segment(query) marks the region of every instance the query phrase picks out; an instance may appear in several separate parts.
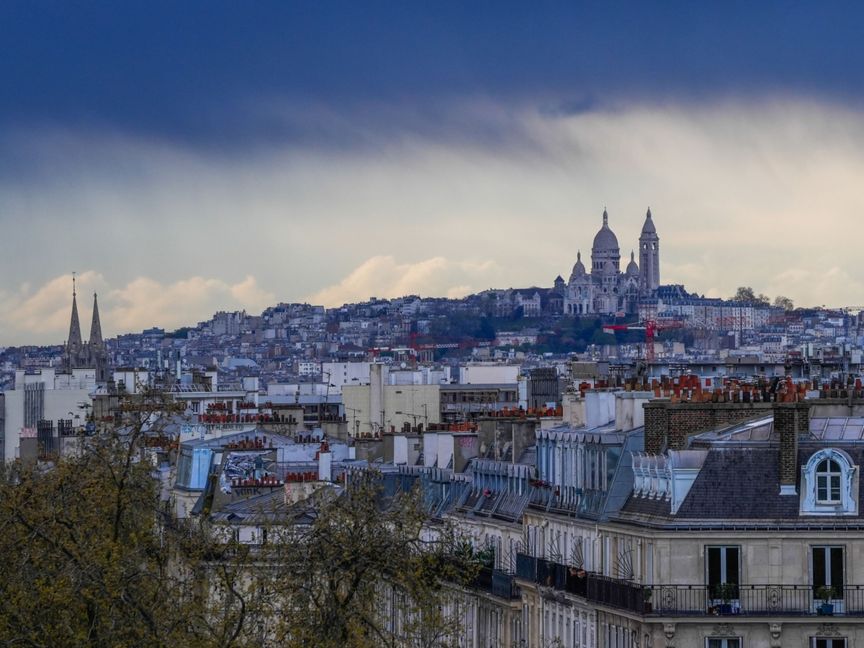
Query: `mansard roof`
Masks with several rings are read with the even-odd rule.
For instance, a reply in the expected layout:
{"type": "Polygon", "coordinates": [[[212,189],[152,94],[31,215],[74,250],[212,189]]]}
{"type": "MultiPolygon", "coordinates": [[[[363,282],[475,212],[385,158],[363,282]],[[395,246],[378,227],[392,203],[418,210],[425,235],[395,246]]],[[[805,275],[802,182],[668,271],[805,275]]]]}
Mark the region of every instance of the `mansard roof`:
{"type": "MultiPolygon", "coordinates": [[[[711,447],[697,477],[677,512],[673,514],[669,499],[630,494],[616,519],[620,521],[658,527],[677,528],[734,527],[759,528],[843,528],[864,526],[864,512],[860,506],[856,515],[831,516],[819,515],[805,515],[800,513],[800,467],[806,465],[811,456],[829,446],[830,442],[812,441],[803,443],[798,452],[796,475],[796,495],[780,495],[780,453],[776,443],[765,443],[758,447],[711,447]]],[[[864,445],[840,443],[835,446],[843,449],[857,466],[864,464],[864,445]]],[[[864,502],[864,480],[860,480],[858,491],[858,502],[864,502]]]]}

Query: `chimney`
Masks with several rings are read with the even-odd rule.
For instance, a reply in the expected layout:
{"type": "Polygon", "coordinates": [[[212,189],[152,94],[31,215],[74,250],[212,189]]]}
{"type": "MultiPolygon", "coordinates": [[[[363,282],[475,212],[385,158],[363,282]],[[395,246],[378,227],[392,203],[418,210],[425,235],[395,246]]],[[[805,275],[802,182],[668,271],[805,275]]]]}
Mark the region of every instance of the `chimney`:
{"type": "Polygon", "coordinates": [[[318,477],[319,481],[332,481],[332,454],[330,451],[328,441],[322,441],[321,448],[318,453],[318,477]]]}
{"type": "Polygon", "coordinates": [[[668,409],[666,406],[667,401],[654,400],[642,404],[644,415],[644,436],[645,452],[652,455],[661,454],[668,446],[668,426],[669,422],[668,409]]]}
{"type": "Polygon", "coordinates": [[[775,403],[773,408],[774,420],[774,429],[780,437],[779,453],[780,495],[796,495],[797,474],[799,469],[798,458],[798,442],[800,434],[809,430],[809,407],[806,403],[801,402],[797,403],[775,403]]]}
{"type": "MultiPolygon", "coordinates": [[[[728,426],[767,414],[771,407],[769,403],[749,403],[733,402],[719,401],[720,394],[715,394],[718,398],[718,402],[679,402],[667,399],[655,399],[643,404],[645,432],[645,451],[649,454],[658,454],[668,450],[683,450],[688,448],[690,437],[699,433],[728,426]]],[[[803,421],[804,429],[807,429],[808,422],[803,421]]]]}

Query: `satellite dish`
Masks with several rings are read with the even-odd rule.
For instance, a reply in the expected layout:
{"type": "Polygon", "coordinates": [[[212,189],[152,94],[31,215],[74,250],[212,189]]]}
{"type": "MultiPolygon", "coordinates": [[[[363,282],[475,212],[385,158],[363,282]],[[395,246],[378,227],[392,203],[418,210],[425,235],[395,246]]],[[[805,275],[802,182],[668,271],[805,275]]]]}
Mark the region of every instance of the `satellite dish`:
{"type": "Polygon", "coordinates": [[[402,361],[404,362],[401,362],[400,367],[403,369],[405,369],[407,366],[406,362],[402,361]]]}

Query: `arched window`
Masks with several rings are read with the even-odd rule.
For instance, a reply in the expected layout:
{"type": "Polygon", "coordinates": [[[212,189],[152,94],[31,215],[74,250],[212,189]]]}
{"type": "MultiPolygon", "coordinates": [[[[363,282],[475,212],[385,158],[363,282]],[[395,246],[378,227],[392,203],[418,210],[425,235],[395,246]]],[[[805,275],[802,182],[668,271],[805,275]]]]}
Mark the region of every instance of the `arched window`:
{"type": "Polygon", "coordinates": [[[802,467],[800,504],[799,513],[803,515],[858,515],[859,484],[858,468],[847,452],[838,448],[824,448],[812,454],[806,464],[802,467]]]}
{"type": "Polygon", "coordinates": [[[839,503],[841,500],[841,482],[842,472],[838,463],[832,459],[826,458],[817,465],[816,470],[816,501],[820,504],[826,504],[839,503]]]}

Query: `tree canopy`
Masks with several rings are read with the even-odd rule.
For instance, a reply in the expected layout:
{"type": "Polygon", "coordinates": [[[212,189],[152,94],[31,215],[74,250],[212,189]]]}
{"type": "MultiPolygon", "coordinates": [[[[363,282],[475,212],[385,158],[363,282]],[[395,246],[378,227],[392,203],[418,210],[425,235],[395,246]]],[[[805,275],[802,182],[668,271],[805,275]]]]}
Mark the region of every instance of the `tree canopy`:
{"type": "Polygon", "coordinates": [[[0,470],[0,546],[8,567],[0,572],[0,644],[41,647],[136,646],[242,647],[263,645],[340,647],[394,645],[407,638],[412,645],[449,645],[448,637],[457,637],[455,617],[447,616],[445,583],[472,577],[465,564],[454,568],[445,543],[428,539],[423,534],[425,516],[421,498],[414,492],[384,498],[374,479],[346,490],[331,484],[322,488],[331,495],[309,501],[312,522],[298,526],[289,515],[260,522],[270,541],[244,546],[230,530],[206,518],[174,520],[154,472],[151,444],[155,413],[167,405],[162,398],[129,397],[123,424],[99,436],[82,437],[80,451],[56,458],[51,464],[12,463],[0,470]],[[381,597],[383,591],[399,602],[400,622],[396,626],[381,597]]]}
{"type": "Polygon", "coordinates": [[[774,302],[774,306],[782,309],[786,311],[790,311],[794,310],[794,304],[793,300],[787,297],[783,296],[776,296],[774,302]]]}
{"type": "Polygon", "coordinates": [[[756,305],[768,305],[771,303],[769,297],[761,293],[757,295],[751,287],[743,286],[738,288],[731,300],[736,301],[750,303],[756,305]]]}

